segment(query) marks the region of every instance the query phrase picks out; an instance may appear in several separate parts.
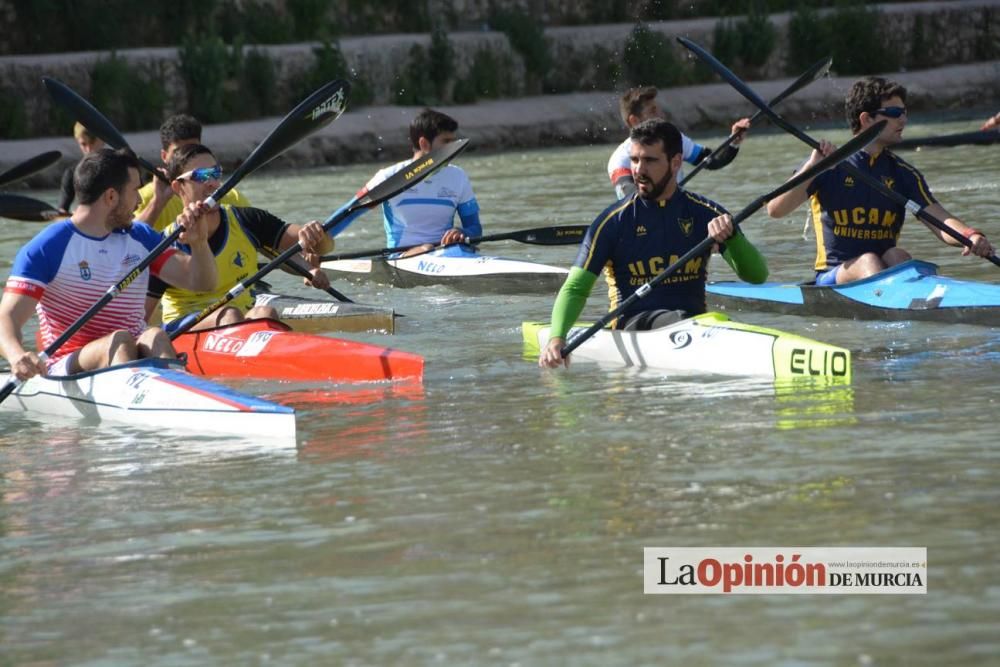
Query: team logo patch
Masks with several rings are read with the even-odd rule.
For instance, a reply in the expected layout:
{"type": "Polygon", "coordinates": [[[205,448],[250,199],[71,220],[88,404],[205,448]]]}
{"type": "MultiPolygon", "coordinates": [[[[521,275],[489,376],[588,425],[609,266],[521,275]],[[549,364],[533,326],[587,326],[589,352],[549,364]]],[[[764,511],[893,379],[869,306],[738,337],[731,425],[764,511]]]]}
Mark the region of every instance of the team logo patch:
{"type": "Polygon", "coordinates": [[[844,182],[845,187],[853,187],[855,184],[854,177],[849,175],[845,177],[844,182]]]}
{"type": "Polygon", "coordinates": [[[444,186],[439,189],[437,196],[444,199],[455,199],[459,196],[457,192],[445,186],[444,186]]]}
{"type": "Polygon", "coordinates": [[[881,180],[886,187],[890,189],[894,189],[894,178],[887,176],[883,176],[881,180]]]}
{"type": "Polygon", "coordinates": [[[678,219],[678,223],[685,236],[690,236],[693,230],[694,225],[694,221],[691,217],[687,219],[678,219]]]}
{"type": "Polygon", "coordinates": [[[82,280],[87,281],[91,280],[92,274],[89,265],[86,261],[82,261],[78,264],[79,268],[79,272],[82,280]]]}
{"type": "Polygon", "coordinates": [[[140,262],[141,258],[138,254],[130,253],[125,256],[122,260],[121,264],[126,267],[140,262]]]}
{"type": "Polygon", "coordinates": [[[241,268],[244,266],[244,260],[243,256],[241,252],[237,251],[234,255],[232,261],[233,264],[241,268]]]}
{"type": "Polygon", "coordinates": [[[637,226],[636,231],[636,235],[637,237],[644,236],[647,234],[647,230],[644,225],[639,225],[637,226]]]}

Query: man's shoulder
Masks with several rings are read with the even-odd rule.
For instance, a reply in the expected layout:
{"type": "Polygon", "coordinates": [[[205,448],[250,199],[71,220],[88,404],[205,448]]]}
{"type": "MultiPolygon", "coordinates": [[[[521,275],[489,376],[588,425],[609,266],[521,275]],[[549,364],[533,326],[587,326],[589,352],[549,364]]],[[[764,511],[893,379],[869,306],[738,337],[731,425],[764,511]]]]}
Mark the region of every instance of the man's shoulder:
{"type": "Polygon", "coordinates": [[[713,215],[720,215],[726,212],[725,208],[713,200],[697,193],[682,189],[681,192],[684,197],[686,202],[697,209],[702,209],[713,215]]]}

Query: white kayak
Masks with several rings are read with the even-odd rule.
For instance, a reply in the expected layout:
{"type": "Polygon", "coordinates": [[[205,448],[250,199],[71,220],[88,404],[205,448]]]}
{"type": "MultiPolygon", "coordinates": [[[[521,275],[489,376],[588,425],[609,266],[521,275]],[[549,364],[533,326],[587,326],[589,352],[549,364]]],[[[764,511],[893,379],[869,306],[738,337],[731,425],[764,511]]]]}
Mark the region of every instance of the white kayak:
{"type": "Polygon", "coordinates": [[[560,267],[520,260],[483,255],[458,247],[450,247],[437,251],[405,258],[385,258],[330,261],[321,263],[322,268],[333,273],[330,278],[345,278],[357,281],[369,281],[404,288],[432,285],[444,285],[460,291],[472,293],[497,293],[556,294],[568,274],[568,270],[560,267]]]}
{"type": "MultiPolygon", "coordinates": [[[[32,416],[51,415],[83,419],[93,422],[109,421],[173,432],[177,430],[208,434],[226,434],[243,438],[266,439],[273,447],[295,447],[296,428],[295,411],[291,408],[240,393],[227,387],[184,372],[182,362],[156,359],[143,359],[101,370],[60,377],[34,377],[22,384],[0,404],[0,410],[25,412],[32,416]]],[[[9,376],[0,378],[5,385],[9,376]]]]}
{"type": "Polygon", "coordinates": [[[287,324],[295,331],[319,333],[340,332],[377,332],[390,334],[394,333],[394,323],[396,315],[392,308],[355,303],[324,300],[269,292],[255,293],[255,306],[271,306],[278,312],[278,319],[287,324]]]}
{"type": "MultiPolygon", "coordinates": [[[[851,354],[849,350],[778,330],[734,322],[723,314],[714,312],[697,316],[666,327],[645,331],[601,330],[581,344],[570,356],[576,360],[587,360],[610,365],[651,368],[684,375],[709,374],[727,376],[770,378],[777,380],[801,378],[835,379],[849,383],[851,376],[851,354]]],[[[548,342],[550,329],[548,323],[524,322],[522,328],[526,356],[537,358],[539,352],[548,342]]],[[[572,329],[567,339],[588,326],[581,324],[572,329]]]]}

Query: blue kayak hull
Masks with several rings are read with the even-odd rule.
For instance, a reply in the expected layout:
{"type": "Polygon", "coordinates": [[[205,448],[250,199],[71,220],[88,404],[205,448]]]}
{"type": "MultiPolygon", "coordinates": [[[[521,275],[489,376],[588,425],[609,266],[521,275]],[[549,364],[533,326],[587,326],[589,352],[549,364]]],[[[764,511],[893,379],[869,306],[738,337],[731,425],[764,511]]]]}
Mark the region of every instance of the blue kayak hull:
{"type": "Polygon", "coordinates": [[[708,306],[725,310],[758,311],[855,319],[896,321],[913,320],[974,324],[991,326],[1000,325],[1000,285],[960,280],[938,275],[936,265],[918,260],[910,260],[863,280],[822,288],[811,284],[790,284],[768,283],[757,285],[735,282],[714,282],[707,286],[708,306]]]}

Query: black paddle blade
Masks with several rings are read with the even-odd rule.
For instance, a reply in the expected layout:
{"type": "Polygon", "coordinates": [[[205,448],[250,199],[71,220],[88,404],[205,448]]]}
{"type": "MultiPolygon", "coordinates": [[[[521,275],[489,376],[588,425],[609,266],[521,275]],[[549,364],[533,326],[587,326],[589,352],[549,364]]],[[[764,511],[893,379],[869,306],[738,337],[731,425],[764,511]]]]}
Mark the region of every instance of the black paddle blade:
{"type": "Polygon", "coordinates": [[[832,65],[833,57],[827,57],[815,63],[802,74],[787,88],[769,102],[772,106],[777,104],[814,81],[827,75],[832,65]]]}
{"type": "Polygon", "coordinates": [[[321,87],[301,102],[283,118],[280,122],[246,159],[212,195],[210,199],[217,202],[245,176],[266,164],[290,147],[308,135],[323,128],[341,115],[345,110],[350,86],[349,82],[342,80],[335,80],[321,87]]]}
{"type": "Polygon", "coordinates": [[[444,165],[467,147],[469,139],[459,139],[435,150],[422,157],[412,161],[384,181],[359,196],[351,207],[351,211],[372,206],[392,197],[424,179],[431,173],[444,165]]]}
{"type": "Polygon", "coordinates": [[[42,81],[53,101],[64,109],[91,132],[111,147],[116,149],[129,148],[128,144],[124,137],[106,117],[81,96],[65,84],[55,79],[43,76],[42,81]]]}
{"type": "Polygon", "coordinates": [[[987,145],[1000,142],[1000,130],[992,129],[937,136],[904,139],[893,146],[893,150],[918,148],[923,146],[950,147],[965,145],[987,145]]]}
{"type": "MultiPolygon", "coordinates": [[[[53,101],[64,109],[92,133],[103,141],[110,147],[116,149],[126,148],[132,150],[128,143],[112,122],[85,99],[66,85],[55,79],[48,77],[43,77],[43,83],[53,101]]],[[[166,181],[166,177],[153,165],[143,158],[137,156],[138,161],[142,167],[161,180],[166,181]]]]}
{"type": "Polygon", "coordinates": [[[16,182],[30,175],[47,168],[57,162],[62,156],[61,151],[49,151],[31,158],[20,164],[13,167],[0,175],[0,187],[16,182]]]}
{"type": "Polygon", "coordinates": [[[487,241],[506,240],[512,240],[528,244],[552,246],[565,245],[573,245],[581,242],[589,227],[585,225],[565,225],[530,229],[484,236],[478,238],[472,237],[467,241],[474,244],[487,241]]]}
{"type": "Polygon", "coordinates": [[[30,222],[48,222],[61,216],[60,212],[45,202],[21,195],[6,193],[0,193],[0,217],[30,222]]]}

